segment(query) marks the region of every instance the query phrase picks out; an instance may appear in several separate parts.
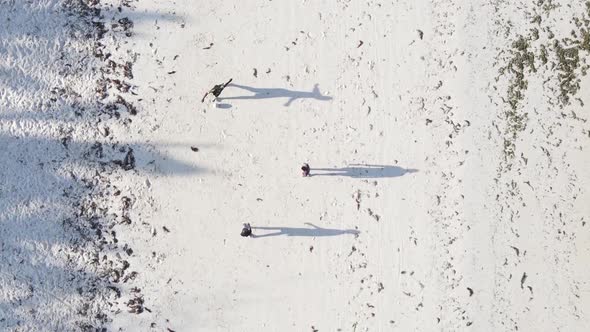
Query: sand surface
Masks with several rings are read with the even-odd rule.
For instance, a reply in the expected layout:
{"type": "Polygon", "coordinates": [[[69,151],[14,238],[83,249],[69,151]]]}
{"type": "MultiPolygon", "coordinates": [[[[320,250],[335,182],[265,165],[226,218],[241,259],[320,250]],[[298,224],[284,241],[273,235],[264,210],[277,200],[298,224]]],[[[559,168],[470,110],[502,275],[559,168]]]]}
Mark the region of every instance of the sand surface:
{"type": "Polygon", "coordinates": [[[78,1],[0,1],[0,136],[3,145],[0,149],[0,330],[221,331],[590,331],[590,224],[590,129],[589,118],[590,3],[566,1],[257,1],[100,1],[78,10],[78,1]],[[232,82],[215,101],[212,96],[201,102],[204,92],[232,78],[232,82]],[[243,222],[253,225],[253,237],[240,237],[243,222]],[[311,177],[302,177],[300,168],[305,161],[311,165],[311,177]]]}

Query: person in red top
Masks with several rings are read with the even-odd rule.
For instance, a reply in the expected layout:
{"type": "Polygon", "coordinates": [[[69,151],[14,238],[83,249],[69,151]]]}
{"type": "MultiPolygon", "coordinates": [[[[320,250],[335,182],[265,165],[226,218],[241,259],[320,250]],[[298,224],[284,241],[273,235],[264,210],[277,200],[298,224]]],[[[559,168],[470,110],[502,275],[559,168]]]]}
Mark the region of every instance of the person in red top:
{"type": "Polygon", "coordinates": [[[310,176],[310,167],[306,162],[301,168],[303,177],[307,177],[310,176]]]}

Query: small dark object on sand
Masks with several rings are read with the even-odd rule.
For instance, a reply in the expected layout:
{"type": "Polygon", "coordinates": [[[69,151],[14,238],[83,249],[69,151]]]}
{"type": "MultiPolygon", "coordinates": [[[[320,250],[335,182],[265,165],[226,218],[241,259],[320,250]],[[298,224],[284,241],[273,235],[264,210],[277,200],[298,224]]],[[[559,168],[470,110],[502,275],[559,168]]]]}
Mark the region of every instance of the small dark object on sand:
{"type": "Polygon", "coordinates": [[[195,152],[198,152],[200,150],[198,149],[200,148],[191,146],[191,150],[195,152]]]}
{"type": "Polygon", "coordinates": [[[252,235],[252,232],[251,227],[249,223],[245,223],[244,225],[243,223],[243,228],[241,232],[241,236],[244,237],[248,237],[252,235]]]}
{"type": "Polygon", "coordinates": [[[117,160],[113,161],[113,163],[121,167],[126,171],[127,171],[131,170],[135,168],[135,158],[133,153],[133,149],[129,148],[125,157],[123,160],[117,160]]]}
{"type": "Polygon", "coordinates": [[[301,167],[302,173],[302,174],[305,178],[306,177],[310,176],[310,166],[306,163],[301,167]]]}

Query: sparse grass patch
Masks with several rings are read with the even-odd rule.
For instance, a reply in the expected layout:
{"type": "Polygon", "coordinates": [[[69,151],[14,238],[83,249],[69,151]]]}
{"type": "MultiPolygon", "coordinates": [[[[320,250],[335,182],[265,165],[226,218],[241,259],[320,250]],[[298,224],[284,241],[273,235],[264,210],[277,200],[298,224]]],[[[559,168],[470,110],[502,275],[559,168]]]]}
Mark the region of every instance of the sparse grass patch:
{"type": "Polygon", "coordinates": [[[579,49],[576,47],[565,48],[556,39],[554,42],[554,50],[557,57],[557,65],[556,69],[559,71],[558,76],[560,92],[559,100],[562,105],[567,105],[570,101],[570,96],[574,95],[578,92],[580,87],[579,83],[580,81],[576,74],[576,70],[580,65],[579,49]]]}
{"type": "Polygon", "coordinates": [[[590,67],[584,58],[590,54],[590,1],[585,1],[585,9],[581,14],[571,18],[570,22],[575,28],[563,37],[556,37],[549,26],[542,26],[541,22],[548,22],[552,11],[560,6],[552,0],[536,0],[537,10],[530,23],[537,26],[531,27],[526,35],[518,35],[510,45],[508,52],[509,56],[506,60],[506,65],[499,70],[500,75],[508,75],[508,85],[504,101],[509,105],[504,112],[505,126],[504,155],[507,160],[513,158],[515,154],[515,142],[519,132],[525,130],[528,117],[522,104],[527,92],[530,76],[539,74],[539,69],[548,69],[542,71],[544,84],[549,81],[556,82],[558,88],[554,96],[549,96],[550,99],[556,98],[559,106],[563,107],[570,104],[573,97],[579,93],[580,87],[580,80],[579,75],[586,75],[590,67]],[[540,31],[544,32],[545,39],[541,38],[540,31]]]}

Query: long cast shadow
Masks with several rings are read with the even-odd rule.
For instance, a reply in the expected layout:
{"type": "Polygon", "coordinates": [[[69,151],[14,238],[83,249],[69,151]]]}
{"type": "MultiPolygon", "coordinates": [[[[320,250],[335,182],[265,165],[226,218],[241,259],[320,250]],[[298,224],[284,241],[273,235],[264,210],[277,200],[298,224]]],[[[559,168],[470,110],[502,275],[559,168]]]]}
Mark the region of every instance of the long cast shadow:
{"type": "Polygon", "coordinates": [[[245,96],[239,96],[219,98],[217,100],[246,99],[257,99],[280,98],[290,98],[283,106],[289,106],[294,100],[306,98],[320,100],[331,100],[333,97],[322,95],[317,84],[315,84],[313,89],[311,92],[303,91],[295,91],[279,88],[257,88],[231,83],[229,87],[235,87],[252,92],[255,95],[245,96]]]}
{"type": "Polygon", "coordinates": [[[403,176],[405,174],[418,172],[418,169],[408,169],[396,166],[384,165],[351,164],[351,166],[339,168],[311,168],[311,176],[345,176],[355,178],[387,178],[403,176]]]}
{"type": "Polygon", "coordinates": [[[257,238],[275,236],[283,235],[288,236],[297,236],[316,237],[335,236],[349,234],[357,236],[360,232],[358,230],[348,229],[343,230],[339,229],[335,229],[323,228],[317,226],[310,223],[304,223],[313,227],[311,228],[280,227],[252,227],[252,229],[265,230],[278,231],[276,232],[260,235],[251,234],[253,238],[257,238]]]}
{"type": "MultiPolygon", "coordinates": [[[[102,331],[120,300],[123,284],[132,273],[126,260],[125,247],[118,243],[117,234],[133,222],[126,212],[135,199],[132,191],[121,184],[123,177],[135,182],[135,176],[125,176],[123,172],[159,174],[185,174],[202,171],[197,166],[172,158],[155,146],[146,142],[119,143],[114,135],[92,136],[97,142],[77,140],[79,131],[106,128],[115,114],[123,113],[121,121],[128,115],[112,101],[95,99],[93,82],[78,86],[79,77],[100,80],[104,75],[87,75],[87,67],[109,74],[106,55],[92,52],[107,50],[98,44],[106,30],[109,37],[122,35],[129,31],[122,26],[132,23],[117,8],[108,8],[97,1],[73,0],[41,1],[0,0],[0,58],[10,61],[1,61],[0,70],[0,285],[0,331],[102,331]],[[107,103],[114,107],[106,111],[107,103]]],[[[134,22],[181,18],[149,12],[132,15],[134,22]]]]}

